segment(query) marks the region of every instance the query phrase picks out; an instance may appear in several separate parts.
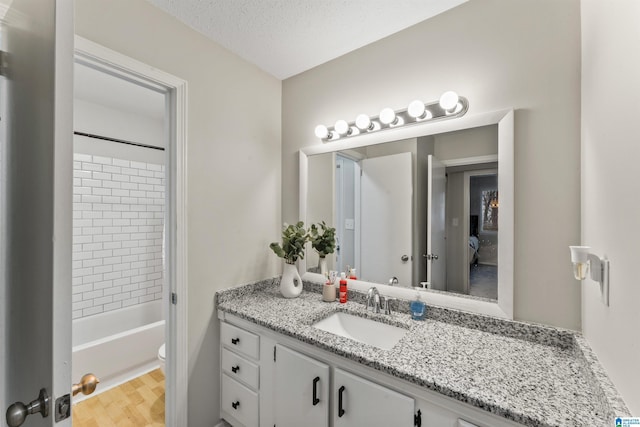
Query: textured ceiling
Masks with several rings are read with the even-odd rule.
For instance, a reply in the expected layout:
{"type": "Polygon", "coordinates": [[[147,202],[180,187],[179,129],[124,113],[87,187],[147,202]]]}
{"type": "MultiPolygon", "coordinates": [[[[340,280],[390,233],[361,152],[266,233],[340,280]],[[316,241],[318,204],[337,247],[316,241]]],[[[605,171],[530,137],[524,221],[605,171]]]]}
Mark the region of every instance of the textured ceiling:
{"type": "Polygon", "coordinates": [[[147,0],[208,37],[279,79],[288,78],[413,25],[460,4],[468,0],[147,0]]]}

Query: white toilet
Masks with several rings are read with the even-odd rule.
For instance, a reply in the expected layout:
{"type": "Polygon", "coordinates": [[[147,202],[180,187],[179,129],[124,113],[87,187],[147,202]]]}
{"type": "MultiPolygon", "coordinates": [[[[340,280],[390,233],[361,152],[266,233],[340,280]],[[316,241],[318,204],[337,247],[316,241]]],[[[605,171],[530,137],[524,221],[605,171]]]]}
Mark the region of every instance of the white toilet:
{"type": "Polygon", "coordinates": [[[163,374],[165,374],[165,344],[164,342],[160,348],[159,347],[158,354],[158,359],[160,363],[160,368],[163,374]]]}

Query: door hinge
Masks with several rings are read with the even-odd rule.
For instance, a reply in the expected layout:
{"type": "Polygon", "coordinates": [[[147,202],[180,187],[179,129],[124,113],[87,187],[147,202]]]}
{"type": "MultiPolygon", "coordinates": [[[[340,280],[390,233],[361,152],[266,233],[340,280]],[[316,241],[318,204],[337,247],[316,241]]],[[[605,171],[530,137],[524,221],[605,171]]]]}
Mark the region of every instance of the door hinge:
{"type": "Polygon", "coordinates": [[[171,295],[171,303],[175,305],[177,305],[178,298],[176,293],[174,292],[172,292],[171,295]]]}
{"type": "Polygon", "coordinates": [[[276,346],[274,346],[273,355],[273,359],[275,363],[276,360],[276,346]]]}
{"type": "Polygon", "coordinates": [[[414,426],[417,427],[421,427],[422,423],[421,416],[421,410],[419,410],[418,409],[417,414],[414,415],[414,426]]]}
{"type": "Polygon", "coordinates": [[[69,393],[65,395],[60,397],[55,401],[55,421],[59,422],[70,417],[71,413],[71,398],[69,393]]]}
{"type": "Polygon", "coordinates": [[[0,51],[0,76],[3,76],[8,77],[9,59],[9,55],[8,53],[4,51],[0,51]]]}

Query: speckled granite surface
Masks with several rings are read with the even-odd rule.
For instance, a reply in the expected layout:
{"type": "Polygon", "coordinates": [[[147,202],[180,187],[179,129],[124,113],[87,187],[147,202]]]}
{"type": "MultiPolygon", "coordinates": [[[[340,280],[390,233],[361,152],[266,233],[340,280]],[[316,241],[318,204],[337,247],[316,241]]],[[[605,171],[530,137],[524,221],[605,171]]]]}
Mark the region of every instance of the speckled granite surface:
{"type": "Polygon", "coordinates": [[[228,289],[216,293],[216,306],[223,311],[426,388],[528,426],[612,426],[613,417],[629,415],[628,410],[584,339],[571,331],[519,322],[514,322],[447,309],[429,306],[427,320],[411,321],[405,301],[398,301],[398,311],[391,315],[367,313],[362,293],[350,291],[350,301],[345,304],[322,302],[318,284],[305,283],[305,291],[296,299],[284,299],[278,291],[278,278],[228,289]],[[408,332],[393,349],[383,350],[314,328],[311,324],[337,311],[343,311],[407,328],[408,332]]]}

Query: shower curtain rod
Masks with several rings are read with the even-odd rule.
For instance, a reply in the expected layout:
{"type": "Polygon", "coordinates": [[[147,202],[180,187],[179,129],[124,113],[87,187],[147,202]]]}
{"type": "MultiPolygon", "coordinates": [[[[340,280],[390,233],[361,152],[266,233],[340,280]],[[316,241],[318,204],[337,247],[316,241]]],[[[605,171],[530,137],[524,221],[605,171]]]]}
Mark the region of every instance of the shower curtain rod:
{"type": "Polygon", "coordinates": [[[164,151],[165,150],[163,147],[159,147],[146,144],[129,141],[120,139],[114,138],[98,135],[87,133],[82,132],[74,131],[74,135],[83,136],[96,139],[125,144],[130,145],[146,148],[164,151]]]}

